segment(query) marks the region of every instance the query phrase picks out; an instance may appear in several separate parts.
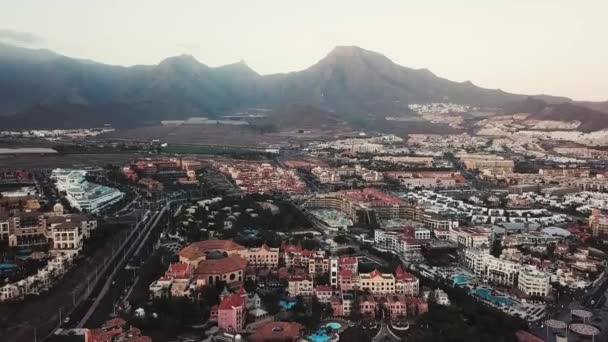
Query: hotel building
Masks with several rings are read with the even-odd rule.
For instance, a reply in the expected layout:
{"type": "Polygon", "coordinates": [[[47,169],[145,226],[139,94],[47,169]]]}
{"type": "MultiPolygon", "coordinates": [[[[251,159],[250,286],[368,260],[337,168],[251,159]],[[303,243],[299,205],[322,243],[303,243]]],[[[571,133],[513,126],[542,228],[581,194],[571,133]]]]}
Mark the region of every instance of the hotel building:
{"type": "Polygon", "coordinates": [[[311,277],[304,275],[294,275],[289,277],[288,282],[288,291],[291,296],[300,296],[309,297],[313,295],[314,289],[313,284],[313,280],[311,277]]]}
{"type": "Polygon", "coordinates": [[[594,209],[591,214],[589,218],[589,225],[592,231],[592,236],[608,236],[608,215],[603,214],[600,210],[594,209]]]}
{"type": "Polygon", "coordinates": [[[271,248],[264,244],[260,247],[254,248],[250,248],[244,253],[243,253],[248,262],[249,265],[259,267],[261,266],[266,267],[277,267],[279,260],[279,248],[271,248]]]}
{"type": "Polygon", "coordinates": [[[54,169],[50,177],[56,181],[56,188],[60,191],[66,193],[66,198],[72,207],[82,211],[86,211],[91,213],[95,213],[119,201],[124,197],[125,194],[116,189],[89,182],[85,178],[87,171],[81,170],[76,170],[54,169]]]}
{"type": "Polygon", "coordinates": [[[525,266],[520,269],[518,279],[518,289],[524,293],[529,296],[534,296],[543,297],[547,296],[550,292],[550,274],[539,270],[535,267],[531,266],[525,266]]]}
{"type": "Polygon", "coordinates": [[[371,294],[378,295],[395,294],[395,275],[388,273],[380,273],[377,269],[369,273],[363,273],[359,274],[356,280],[356,287],[361,290],[369,290],[371,294]]]}

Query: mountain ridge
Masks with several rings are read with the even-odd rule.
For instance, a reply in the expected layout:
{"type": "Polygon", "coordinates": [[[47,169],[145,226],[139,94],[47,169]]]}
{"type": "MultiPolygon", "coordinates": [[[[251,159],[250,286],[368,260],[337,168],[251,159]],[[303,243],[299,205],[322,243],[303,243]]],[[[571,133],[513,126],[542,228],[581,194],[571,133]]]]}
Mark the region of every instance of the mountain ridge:
{"type": "MultiPolygon", "coordinates": [[[[103,111],[112,111],[113,106],[132,121],[124,121],[107,112],[108,123],[126,125],[203,115],[213,117],[251,107],[277,109],[294,106],[313,106],[325,111],[334,112],[348,120],[359,120],[368,115],[381,118],[387,115],[408,115],[408,103],[451,102],[488,107],[500,107],[506,104],[525,100],[530,96],[479,87],[470,81],[456,82],[437,76],[428,69],[414,69],[398,65],[382,54],[353,46],[337,46],[316,63],[303,70],[280,74],[260,75],[242,61],[218,67],[209,67],[192,56],[185,54],[167,58],[155,65],[115,66],[63,56],[48,50],[35,50],[0,44],[0,117],[10,117],[9,126],[19,126],[21,122],[34,123],[26,117],[34,110],[41,126],[52,124],[60,109],[71,110],[84,109],[70,104],[88,107],[81,119],[75,114],[65,115],[76,125],[87,124],[91,114],[104,115],[103,111]]],[[[541,95],[537,96],[549,103],[572,102],[568,98],[541,95]]],[[[601,103],[584,103],[588,106],[603,108],[601,103]]]]}

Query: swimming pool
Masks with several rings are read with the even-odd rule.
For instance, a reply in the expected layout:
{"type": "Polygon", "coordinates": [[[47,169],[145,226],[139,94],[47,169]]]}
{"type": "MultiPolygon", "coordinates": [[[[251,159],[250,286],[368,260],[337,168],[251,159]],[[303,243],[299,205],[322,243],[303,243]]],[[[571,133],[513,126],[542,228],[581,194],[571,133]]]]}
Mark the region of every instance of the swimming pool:
{"type": "Polygon", "coordinates": [[[495,305],[498,306],[512,306],[516,303],[514,301],[506,297],[502,296],[494,296],[489,289],[481,288],[480,288],[473,291],[476,295],[485,300],[489,301],[495,305]]]}
{"type": "Polygon", "coordinates": [[[12,273],[12,272],[17,270],[18,268],[18,266],[14,264],[13,264],[4,263],[0,264],[0,274],[7,274],[12,273]]]}
{"type": "Polygon", "coordinates": [[[279,305],[282,308],[288,310],[292,309],[296,304],[296,302],[294,301],[289,301],[289,302],[284,300],[280,300],[279,305]]]}
{"type": "Polygon", "coordinates": [[[327,342],[332,340],[332,335],[329,329],[335,333],[338,333],[343,327],[342,323],[336,322],[329,322],[323,325],[316,331],[312,334],[307,336],[307,339],[313,342],[327,342]]]}
{"type": "Polygon", "coordinates": [[[312,334],[307,336],[307,339],[313,342],[327,342],[331,340],[331,336],[326,333],[325,329],[324,329],[320,329],[318,330],[312,334]]]}
{"type": "Polygon", "coordinates": [[[454,284],[457,285],[465,285],[469,283],[470,279],[471,278],[465,275],[457,275],[452,278],[454,284]]]}
{"type": "Polygon", "coordinates": [[[336,322],[329,322],[331,323],[327,323],[325,326],[330,328],[334,330],[339,330],[343,327],[342,326],[340,323],[336,322]]]}

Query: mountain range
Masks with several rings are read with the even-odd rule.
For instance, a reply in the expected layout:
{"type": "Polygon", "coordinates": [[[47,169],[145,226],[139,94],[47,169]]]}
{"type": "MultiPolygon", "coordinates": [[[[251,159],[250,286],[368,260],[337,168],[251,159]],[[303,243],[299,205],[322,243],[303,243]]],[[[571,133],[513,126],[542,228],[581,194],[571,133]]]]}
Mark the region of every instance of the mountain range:
{"type": "MultiPolygon", "coordinates": [[[[118,126],[132,126],[194,116],[216,117],[249,108],[267,108],[279,112],[295,105],[299,108],[313,108],[332,113],[348,121],[356,122],[371,115],[380,118],[391,115],[409,115],[408,103],[449,102],[496,108],[516,108],[516,103],[530,101],[530,96],[479,87],[470,82],[454,82],[437,76],[425,69],[412,69],[398,65],[383,55],[354,46],[338,46],[318,62],[305,70],[283,74],[259,75],[243,62],[212,68],[187,55],[168,58],[156,65],[116,66],[63,56],[48,50],[36,50],[0,44],[0,122],[2,126],[16,128],[88,127],[107,123],[118,126]]],[[[608,103],[592,102],[576,103],[565,97],[538,95],[532,99],[547,106],[565,103],[575,109],[577,120],[605,120],[603,110],[608,111],[608,103]]],[[[545,110],[545,119],[552,119],[545,110]]]]}

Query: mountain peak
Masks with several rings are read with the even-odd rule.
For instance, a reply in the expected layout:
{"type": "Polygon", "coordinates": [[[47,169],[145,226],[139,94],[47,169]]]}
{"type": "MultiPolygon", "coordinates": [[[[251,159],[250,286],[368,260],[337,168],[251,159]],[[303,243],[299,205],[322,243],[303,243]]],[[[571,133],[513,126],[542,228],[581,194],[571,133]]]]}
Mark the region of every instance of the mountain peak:
{"type": "Polygon", "coordinates": [[[314,67],[325,66],[333,67],[342,65],[343,66],[347,65],[352,66],[364,67],[368,64],[375,65],[380,65],[384,66],[394,64],[391,60],[385,56],[379,53],[361,48],[357,46],[336,46],[328,55],[317,63],[314,67]]]}
{"type": "Polygon", "coordinates": [[[351,56],[353,55],[362,53],[368,51],[356,46],[335,46],[328,55],[345,56],[351,56]]]}
{"type": "Polygon", "coordinates": [[[259,74],[248,65],[245,61],[246,60],[241,59],[241,60],[235,63],[230,64],[222,66],[215,68],[215,70],[219,71],[228,72],[239,73],[243,75],[254,76],[259,76],[259,74]]]}
{"type": "Polygon", "coordinates": [[[203,66],[205,65],[201,63],[195,58],[189,54],[182,54],[177,56],[169,57],[160,62],[159,65],[179,65],[183,66],[198,67],[203,66]]]}
{"type": "Polygon", "coordinates": [[[364,58],[374,58],[378,59],[380,58],[387,61],[390,61],[390,59],[380,53],[369,50],[367,50],[357,46],[337,46],[331,50],[327,57],[335,59],[341,59],[364,58]]]}

